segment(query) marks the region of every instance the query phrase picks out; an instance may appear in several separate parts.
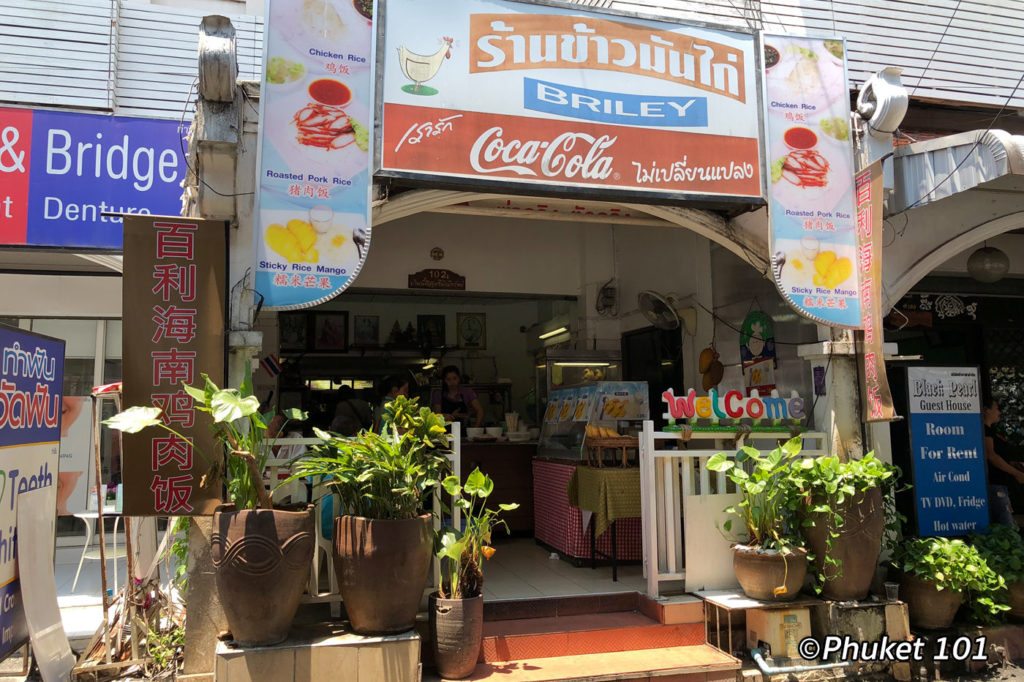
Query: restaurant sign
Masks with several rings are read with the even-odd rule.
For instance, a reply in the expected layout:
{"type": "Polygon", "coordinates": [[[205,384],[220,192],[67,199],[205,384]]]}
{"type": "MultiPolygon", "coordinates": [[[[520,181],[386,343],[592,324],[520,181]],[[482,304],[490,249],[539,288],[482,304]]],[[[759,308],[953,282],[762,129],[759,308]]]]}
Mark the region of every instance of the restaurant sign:
{"type": "MultiPolygon", "coordinates": [[[[727,420],[729,426],[738,426],[741,420],[749,420],[760,427],[768,425],[781,425],[785,420],[797,425],[806,419],[806,404],[796,391],[792,391],[789,398],[782,398],[777,390],[772,390],[769,395],[762,397],[753,389],[748,397],[738,390],[730,390],[721,395],[714,387],[704,396],[698,395],[695,389],[689,389],[685,396],[675,396],[674,389],[670,388],[662,393],[662,400],[666,403],[667,411],[663,416],[673,424],[675,420],[684,419],[692,425],[703,419],[716,426],[723,420],[727,420]]],[[[668,426],[665,430],[674,430],[668,426]]]]}
{"type": "Polygon", "coordinates": [[[221,483],[203,480],[212,460],[221,454],[207,422],[197,419],[192,398],[182,387],[200,385],[205,372],[215,384],[222,385],[225,372],[225,330],[227,251],[225,221],[132,216],[125,218],[123,290],[123,399],[126,406],[155,406],[162,409],[161,419],[175,434],[162,429],[146,429],[136,434],[124,433],[122,462],[125,487],[124,510],[126,515],[184,516],[209,514],[221,500],[221,483]]]}
{"type": "Polygon", "coordinates": [[[466,278],[450,270],[444,269],[431,268],[422,270],[412,274],[408,275],[408,288],[415,289],[448,290],[455,290],[464,291],[466,287],[466,278]]]}
{"type": "Polygon", "coordinates": [[[861,322],[853,182],[854,164],[849,122],[849,104],[843,40],[765,35],[766,144],[769,169],[769,214],[771,262],[775,281],[784,299],[805,317],[828,326],[858,328],[861,322]]]}
{"type": "Polygon", "coordinates": [[[755,37],[751,34],[569,8],[498,0],[385,0],[380,173],[397,177],[462,179],[489,186],[517,185],[532,192],[574,192],[586,187],[631,196],[643,195],[669,198],[760,199],[762,195],[758,80],[755,71],[755,37]]]}

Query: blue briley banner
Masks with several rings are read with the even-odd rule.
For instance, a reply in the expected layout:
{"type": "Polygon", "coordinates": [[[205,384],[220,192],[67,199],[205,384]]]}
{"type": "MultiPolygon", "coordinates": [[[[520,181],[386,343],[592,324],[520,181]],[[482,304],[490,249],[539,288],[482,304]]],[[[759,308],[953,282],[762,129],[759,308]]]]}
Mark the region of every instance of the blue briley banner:
{"type": "Polygon", "coordinates": [[[908,383],[911,443],[918,532],[920,536],[957,536],[983,530],[989,523],[989,519],[978,372],[976,368],[915,367],[908,369],[908,383]]]}

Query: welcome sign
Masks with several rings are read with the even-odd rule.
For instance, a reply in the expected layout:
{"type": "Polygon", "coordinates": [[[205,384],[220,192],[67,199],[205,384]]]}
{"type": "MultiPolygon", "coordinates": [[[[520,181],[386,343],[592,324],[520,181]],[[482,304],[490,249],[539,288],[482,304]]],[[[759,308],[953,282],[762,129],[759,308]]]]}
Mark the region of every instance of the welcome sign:
{"type": "Polygon", "coordinates": [[[525,185],[533,192],[578,191],[582,187],[670,198],[760,199],[762,192],[759,145],[759,99],[755,69],[755,38],[751,34],[505,0],[386,0],[380,172],[387,175],[438,180],[438,175],[492,185],[525,185]]]}

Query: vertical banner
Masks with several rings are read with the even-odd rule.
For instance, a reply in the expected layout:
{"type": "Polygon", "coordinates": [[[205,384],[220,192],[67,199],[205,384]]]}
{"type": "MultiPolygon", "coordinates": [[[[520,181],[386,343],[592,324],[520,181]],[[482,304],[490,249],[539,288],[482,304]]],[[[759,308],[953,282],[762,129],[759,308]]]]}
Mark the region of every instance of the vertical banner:
{"type": "Polygon", "coordinates": [[[192,400],[181,384],[200,385],[203,372],[221,387],[225,373],[225,327],[227,254],[225,222],[171,217],[125,217],[124,237],[123,310],[123,398],[125,406],[152,405],[161,408],[163,422],[181,436],[153,427],[136,434],[123,433],[122,473],[125,488],[124,513],[131,516],[162,515],[208,515],[221,500],[220,481],[202,483],[212,459],[223,456],[205,421],[197,419],[192,400]]]}
{"type": "Polygon", "coordinates": [[[908,371],[908,398],[913,476],[918,532],[922,536],[957,536],[984,529],[989,524],[979,378],[977,367],[912,367],[908,371]]]}
{"type": "Polygon", "coordinates": [[[855,183],[857,204],[856,216],[858,256],[857,260],[861,298],[861,331],[857,332],[859,350],[858,365],[860,376],[862,414],[865,422],[893,421],[895,414],[884,361],[881,298],[881,254],[883,173],[881,161],[876,161],[857,174],[855,183]]]}
{"type": "MultiPolygon", "coordinates": [[[[20,493],[43,488],[48,489],[47,506],[51,511],[56,509],[60,435],[63,401],[64,341],[35,334],[0,324],[0,455],[0,661],[24,644],[29,636],[25,616],[17,563],[18,541],[16,529],[17,499],[20,493]]],[[[52,537],[29,537],[23,542],[54,544],[52,537]]]]}
{"type": "Polygon", "coordinates": [[[850,116],[844,40],[764,35],[767,157],[770,169],[769,192],[770,249],[774,278],[783,298],[801,314],[817,322],[834,327],[857,328],[861,325],[860,301],[856,262],[857,237],[855,228],[853,185],[854,166],[849,121],[850,116]]]}
{"type": "Polygon", "coordinates": [[[265,297],[265,308],[290,309],[310,307],[333,297],[349,286],[364,264],[370,242],[371,144],[373,129],[373,0],[308,0],[300,5],[286,0],[268,0],[265,21],[264,52],[260,123],[260,163],[254,248],[257,291],[265,297]]]}

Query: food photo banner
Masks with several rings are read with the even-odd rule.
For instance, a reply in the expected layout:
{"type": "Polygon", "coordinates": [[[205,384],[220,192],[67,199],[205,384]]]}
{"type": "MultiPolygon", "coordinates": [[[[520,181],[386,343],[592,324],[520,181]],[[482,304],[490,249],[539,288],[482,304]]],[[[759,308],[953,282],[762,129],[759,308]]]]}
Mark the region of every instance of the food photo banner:
{"type": "Polygon", "coordinates": [[[181,183],[186,170],[179,121],[144,119],[0,107],[0,245],[120,249],[122,245],[121,219],[103,213],[174,214],[181,212],[181,183]]]}
{"type": "Polygon", "coordinates": [[[332,298],[350,285],[364,264],[370,242],[371,144],[373,128],[373,0],[308,0],[300,4],[283,0],[267,0],[260,123],[260,166],[257,190],[257,225],[254,235],[257,291],[264,296],[266,308],[295,309],[312,306],[332,298]]]}
{"type": "Polygon", "coordinates": [[[764,35],[766,134],[771,261],[776,284],[784,299],[804,316],[828,326],[858,328],[861,324],[853,179],[854,165],[849,123],[850,112],[845,61],[845,43],[841,38],[831,39],[764,35]]]}
{"type": "MultiPolygon", "coordinates": [[[[56,510],[61,422],[64,409],[63,382],[65,342],[0,324],[0,438],[0,573],[0,661],[29,640],[18,569],[17,502],[20,493],[43,488],[48,489],[47,506],[56,510]]],[[[25,543],[40,542],[52,547],[55,538],[51,537],[26,537],[25,543]]]]}
{"type": "Polygon", "coordinates": [[[979,377],[977,367],[909,367],[907,379],[913,480],[919,536],[960,536],[982,531],[989,523],[979,377]]]}
{"type": "Polygon", "coordinates": [[[381,174],[393,176],[504,187],[512,185],[535,192],[579,193],[580,188],[598,189],[605,195],[664,197],[668,199],[760,200],[762,196],[759,93],[754,38],[752,34],[559,7],[500,0],[386,0],[383,5],[381,174]]]}

